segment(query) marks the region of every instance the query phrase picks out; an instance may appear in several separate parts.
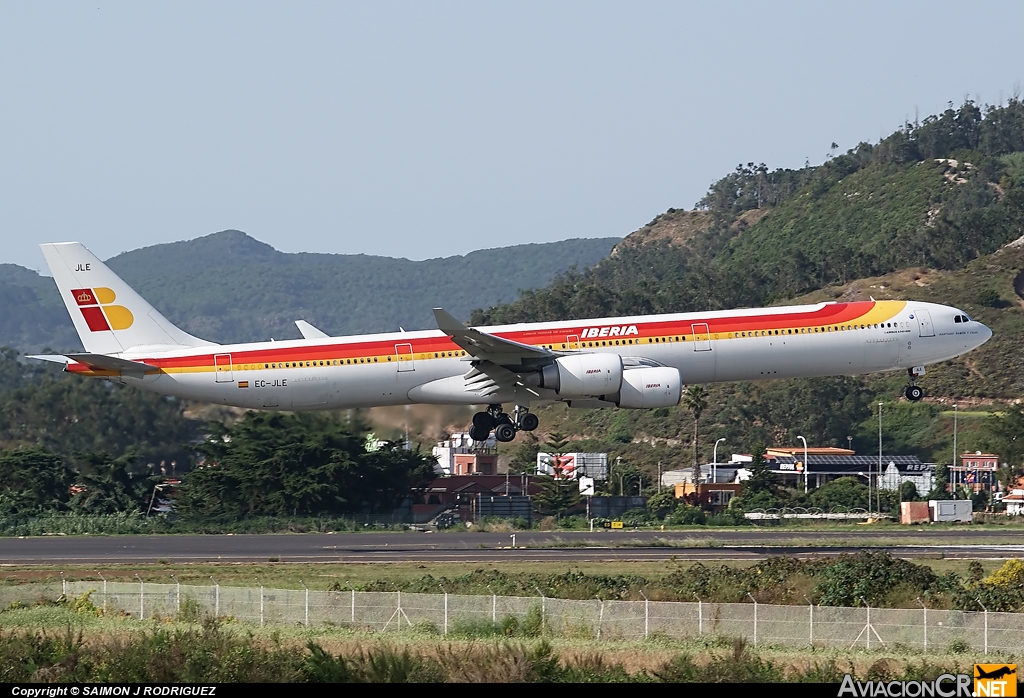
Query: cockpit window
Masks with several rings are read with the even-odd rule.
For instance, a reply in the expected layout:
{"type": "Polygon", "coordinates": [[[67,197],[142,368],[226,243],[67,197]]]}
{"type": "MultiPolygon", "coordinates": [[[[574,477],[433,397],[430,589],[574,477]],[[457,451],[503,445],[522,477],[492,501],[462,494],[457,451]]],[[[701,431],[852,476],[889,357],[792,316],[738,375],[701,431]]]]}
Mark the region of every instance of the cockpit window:
{"type": "Polygon", "coordinates": [[[961,323],[963,322],[962,317],[961,315],[955,315],[954,318],[954,322],[957,323],[961,323]]]}

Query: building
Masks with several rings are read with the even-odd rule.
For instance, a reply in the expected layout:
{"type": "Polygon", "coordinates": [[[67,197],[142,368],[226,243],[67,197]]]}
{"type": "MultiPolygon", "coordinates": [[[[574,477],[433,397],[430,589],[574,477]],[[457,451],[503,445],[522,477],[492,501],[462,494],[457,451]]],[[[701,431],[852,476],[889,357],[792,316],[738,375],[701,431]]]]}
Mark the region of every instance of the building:
{"type": "Polygon", "coordinates": [[[947,490],[951,492],[966,486],[976,493],[983,491],[991,493],[998,491],[999,487],[996,472],[999,467],[999,456],[995,454],[984,453],[977,451],[973,453],[964,453],[960,455],[959,464],[951,466],[948,471],[948,483],[947,490]]]}
{"type": "Polygon", "coordinates": [[[690,482],[679,482],[674,485],[674,495],[676,499],[682,499],[688,504],[718,513],[725,510],[732,498],[739,495],[743,487],[742,483],[699,483],[695,486],[690,482]]]}
{"type": "MultiPolygon", "coordinates": [[[[768,448],[764,457],[766,465],[780,484],[799,489],[803,489],[805,468],[807,472],[807,483],[810,488],[816,488],[840,477],[856,477],[866,484],[877,485],[883,489],[895,491],[906,482],[912,482],[920,495],[924,495],[933,489],[935,465],[923,463],[915,456],[881,455],[881,472],[877,455],[857,456],[853,450],[830,447],[808,447],[806,453],[802,447],[768,448]]],[[[740,483],[750,477],[749,465],[752,461],[751,454],[732,454],[728,463],[705,464],[700,467],[700,484],[740,483]]],[[[684,492],[692,493],[692,467],[669,470],[662,474],[662,486],[690,485],[684,492]]]]}
{"type": "Polygon", "coordinates": [[[923,463],[916,456],[902,455],[867,455],[859,456],[846,449],[808,449],[805,465],[803,448],[771,449],[774,456],[772,471],[783,484],[793,487],[802,487],[806,476],[809,487],[815,488],[841,477],[856,477],[866,484],[877,485],[882,489],[896,491],[905,482],[913,482],[919,494],[924,495],[932,489],[935,465],[923,463]]]}
{"type": "Polygon", "coordinates": [[[496,441],[492,433],[486,441],[479,442],[471,439],[467,433],[455,433],[449,438],[438,443],[431,451],[437,462],[434,472],[440,475],[471,475],[476,474],[497,475],[497,458],[496,441]]]}
{"type": "Polygon", "coordinates": [[[461,520],[472,521],[481,516],[500,516],[502,511],[523,511],[521,499],[529,501],[529,495],[534,494],[537,489],[532,477],[527,475],[453,475],[437,478],[425,487],[414,489],[412,493],[412,523],[424,523],[432,520],[443,512],[453,510],[459,513],[461,520]],[[516,501],[491,501],[502,497],[508,497],[516,501]]]}
{"type": "Polygon", "coordinates": [[[1006,507],[1006,514],[1010,516],[1024,515],[1024,478],[1020,478],[1015,482],[1011,484],[1006,494],[1002,497],[1002,501],[1006,507]]]}

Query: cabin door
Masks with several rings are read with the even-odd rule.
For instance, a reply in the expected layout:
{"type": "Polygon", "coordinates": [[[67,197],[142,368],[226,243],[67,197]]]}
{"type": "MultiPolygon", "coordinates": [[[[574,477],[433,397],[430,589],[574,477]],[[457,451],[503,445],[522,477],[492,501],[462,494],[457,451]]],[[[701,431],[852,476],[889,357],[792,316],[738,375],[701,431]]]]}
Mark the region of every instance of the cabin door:
{"type": "Polygon", "coordinates": [[[232,359],[230,354],[215,354],[214,358],[215,378],[215,382],[220,383],[224,383],[233,382],[232,359]]]}
{"type": "Polygon", "coordinates": [[[395,349],[397,364],[397,372],[415,371],[415,367],[411,343],[404,343],[395,345],[395,349]]]}

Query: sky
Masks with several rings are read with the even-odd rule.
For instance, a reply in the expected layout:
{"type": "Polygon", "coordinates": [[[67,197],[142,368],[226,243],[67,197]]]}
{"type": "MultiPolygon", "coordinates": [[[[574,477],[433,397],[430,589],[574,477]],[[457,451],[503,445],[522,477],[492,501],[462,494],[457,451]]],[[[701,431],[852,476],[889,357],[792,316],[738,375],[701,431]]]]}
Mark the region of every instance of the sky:
{"type": "Polygon", "coordinates": [[[94,2],[0,2],[0,261],[44,269],[38,243],[77,240],[105,259],[127,250],[238,228],[284,252],[358,253],[424,259],[522,243],[627,235],[669,208],[692,208],[711,184],[742,162],[764,162],[771,168],[821,163],[835,141],[843,151],[968,98],[995,105],[1020,92],[1024,68],[1019,32],[1024,23],[1024,2],[693,3],[675,2],[228,2],[94,2]]]}

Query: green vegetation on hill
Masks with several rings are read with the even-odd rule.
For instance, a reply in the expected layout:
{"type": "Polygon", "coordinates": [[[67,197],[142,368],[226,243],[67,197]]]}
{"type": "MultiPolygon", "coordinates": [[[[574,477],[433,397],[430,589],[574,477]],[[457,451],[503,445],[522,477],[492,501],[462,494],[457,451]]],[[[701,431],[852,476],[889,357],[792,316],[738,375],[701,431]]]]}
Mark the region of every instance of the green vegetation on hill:
{"type": "Polygon", "coordinates": [[[760,305],[825,286],[921,265],[952,271],[1024,234],[1024,102],[1012,99],[1005,107],[980,109],[971,102],[897,131],[876,145],[863,143],[819,166],[775,171],[750,163],[714,183],[698,206],[708,214],[683,237],[656,234],[659,228],[669,228],[694,215],[671,209],[637,233],[642,242],[623,241],[610,258],[587,271],[563,274],[548,287],[526,294],[514,303],[473,312],[473,324],[689,311],[760,305]]]}
{"type": "MultiPolygon", "coordinates": [[[[584,269],[604,258],[619,239],[574,239],[554,243],[518,245],[422,261],[363,255],[285,254],[238,231],[225,231],[193,240],[138,249],[107,260],[110,267],[173,322],[192,334],[221,343],[298,338],[295,319],[303,319],[331,334],[340,335],[429,328],[434,326],[431,309],[441,305],[458,317],[467,317],[473,307],[514,300],[520,290],[545,285],[557,274],[573,268],[584,269]]],[[[49,347],[60,350],[81,346],[52,280],[15,265],[0,265],[0,287],[4,292],[8,310],[0,316],[0,343],[27,351],[49,347]]]]}

